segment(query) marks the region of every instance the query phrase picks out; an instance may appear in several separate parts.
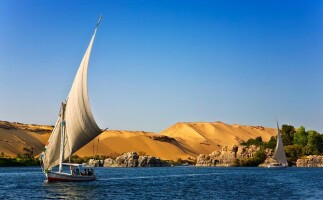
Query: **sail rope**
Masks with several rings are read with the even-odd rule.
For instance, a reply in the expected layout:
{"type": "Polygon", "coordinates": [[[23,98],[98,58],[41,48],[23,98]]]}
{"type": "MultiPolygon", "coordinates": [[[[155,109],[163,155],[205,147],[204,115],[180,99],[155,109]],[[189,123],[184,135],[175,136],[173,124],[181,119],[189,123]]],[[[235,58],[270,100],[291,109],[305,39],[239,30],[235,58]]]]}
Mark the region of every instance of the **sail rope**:
{"type": "Polygon", "coordinates": [[[98,139],[96,151],[96,157],[98,155],[99,143],[100,142],[99,137],[101,136],[98,136],[98,139]]]}
{"type": "Polygon", "coordinates": [[[93,159],[95,156],[95,151],[94,153],[95,145],[95,140],[93,139],[92,153],[93,159]]]}

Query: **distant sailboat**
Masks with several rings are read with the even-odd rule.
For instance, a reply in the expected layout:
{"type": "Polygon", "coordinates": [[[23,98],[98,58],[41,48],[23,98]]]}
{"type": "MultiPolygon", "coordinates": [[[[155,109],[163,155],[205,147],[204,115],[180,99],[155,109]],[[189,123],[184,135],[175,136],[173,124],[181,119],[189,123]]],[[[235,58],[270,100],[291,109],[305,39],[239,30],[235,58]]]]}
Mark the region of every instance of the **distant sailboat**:
{"type": "Polygon", "coordinates": [[[273,158],[278,162],[276,163],[270,163],[268,166],[268,168],[285,168],[289,165],[288,164],[285,153],[283,146],[283,144],[282,140],[278,123],[278,120],[277,123],[277,130],[278,128],[277,141],[275,150],[275,154],[273,158]]]}
{"type": "Polygon", "coordinates": [[[74,80],[72,87],[68,96],[61,106],[59,116],[54,128],[41,156],[41,158],[43,165],[43,169],[48,181],[82,181],[95,180],[94,168],[78,165],[80,164],[62,163],[66,160],[74,153],[92,140],[102,132],[96,123],[91,112],[87,89],[87,75],[89,59],[92,47],[99,23],[101,22],[102,16],[101,16],[96,26],[88,47],[84,55],[74,80]],[[63,165],[66,165],[70,167],[69,173],[63,171],[63,165]],[[58,165],[58,172],[52,169],[58,165]],[[83,172],[80,171],[84,168],[83,172]]]}

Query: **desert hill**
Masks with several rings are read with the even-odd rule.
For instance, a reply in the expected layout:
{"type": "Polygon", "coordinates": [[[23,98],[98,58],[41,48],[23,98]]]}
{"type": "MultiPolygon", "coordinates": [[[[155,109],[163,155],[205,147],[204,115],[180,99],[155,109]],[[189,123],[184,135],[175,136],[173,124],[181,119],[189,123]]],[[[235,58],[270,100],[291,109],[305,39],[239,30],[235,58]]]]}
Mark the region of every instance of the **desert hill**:
{"type": "Polygon", "coordinates": [[[29,124],[25,124],[14,122],[0,121],[0,153],[2,152],[7,155],[12,156],[16,156],[19,152],[20,154],[24,153],[23,148],[25,147],[29,148],[33,146],[35,154],[41,153],[46,143],[53,128],[52,126],[41,125],[29,124]]]}
{"type": "MultiPolygon", "coordinates": [[[[177,143],[175,139],[149,132],[139,131],[128,131],[110,130],[102,133],[99,137],[98,155],[102,155],[121,154],[125,152],[135,151],[138,152],[143,152],[149,155],[156,156],[168,160],[175,160],[179,158],[186,158],[189,156],[186,152],[181,149],[181,145],[177,143]]],[[[93,142],[94,142],[95,152],[97,147],[98,141],[96,138],[95,140],[79,150],[76,154],[82,156],[88,155],[93,149],[93,142]]]]}
{"type": "Polygon", "coordinates": [[[216,150],[220,150],[222,146],[226,145],[231,146],[238,144],[242,141],[261,136],[264,141],[268,141],[271,136],[277,135],[277,129],[271,128],[267,128],[260,126],[231,125],[220,122],[180,122],[170,127],[164,131],[159,134],[161,134],[175,139],[178,141],[189,150],[188,154],[189,153],[195,157],[201,154],[208,154],[216,150]]]}
{"type": "MultiPolygon", "coordinates": [[[[143,152],[148,155],[157,156],[166,160],[175,160],[179,158],[186,159],[189,157],[196,157],[200,154],[208,154],[215,150],[219,150],[222,146],[238,144],[240,141],[261,136],[265,142],[269,140],[271,136],[276,135],[276,129],[259,126],[253,126],[231,125],[220,122],[181,122],[175,124],[167,129],[158,134],[150,132],[138,131],[109,130],[104,132],[98,137],[75,153],[80,156],[92,156],[94,151],[101,155],[106,155],[119,154],[130,151],[143,152]]],[[[0,151],[10,156],[14,156],[19,153],[23,153],[23,147],[29,148],[33,146],[35,155],[40,154],[48,139],[53,128],[52,126],[29,124],[25,124],[13,122],[0,121],[0,151]]]]}

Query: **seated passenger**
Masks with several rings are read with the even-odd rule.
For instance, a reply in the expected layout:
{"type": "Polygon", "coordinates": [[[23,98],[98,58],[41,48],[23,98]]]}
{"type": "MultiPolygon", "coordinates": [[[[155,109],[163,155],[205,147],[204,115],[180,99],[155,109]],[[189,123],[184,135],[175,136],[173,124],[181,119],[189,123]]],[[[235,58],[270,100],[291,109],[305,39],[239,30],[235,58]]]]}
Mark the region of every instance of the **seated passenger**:
{"type": "Polygon", "coordinates": [[[82,175],[87,175],[87,173],[86,169],[84,169],[81,174],[82,175]]]}

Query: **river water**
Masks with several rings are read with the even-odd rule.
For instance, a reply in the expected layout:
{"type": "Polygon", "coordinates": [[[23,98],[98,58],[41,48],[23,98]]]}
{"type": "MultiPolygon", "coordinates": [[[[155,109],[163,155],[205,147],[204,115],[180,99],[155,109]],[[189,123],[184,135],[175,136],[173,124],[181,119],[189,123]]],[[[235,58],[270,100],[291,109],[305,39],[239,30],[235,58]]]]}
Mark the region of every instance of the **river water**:
{"type": "Polygon", "coordinates": [[[0,199],[86,199],[90,200],[95,199],[203,199],[323,199],[323,168],[298,168],[276,169],[254,168],[215,168],[181,167],[147,168],[96,168],[96,171],[98,180],[89,182],[71,183],[47,183],[44,176],[39,167],[14,167],[10,168],[0,168],[0,199]]]}

